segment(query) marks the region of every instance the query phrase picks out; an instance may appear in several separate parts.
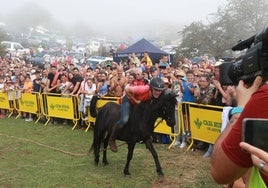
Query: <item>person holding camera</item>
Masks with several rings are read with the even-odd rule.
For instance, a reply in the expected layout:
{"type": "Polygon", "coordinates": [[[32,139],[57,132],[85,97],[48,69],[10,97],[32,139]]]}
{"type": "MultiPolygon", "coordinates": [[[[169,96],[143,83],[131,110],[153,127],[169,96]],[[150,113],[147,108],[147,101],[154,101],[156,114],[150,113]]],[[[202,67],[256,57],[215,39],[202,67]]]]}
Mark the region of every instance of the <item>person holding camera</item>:
{"type": "MultiPolygon", "coordinates": [[[[230,113],[231,117],[228,125],[219,137],[215,143],[211,158],[211,173],[215,181],[220,184],[227,184],[233,182],[239,178],[242,177],[255,165],[259,167],[260,176],[261,178],[258,182],[262,181],[268,186],[268,178],[266,170],[267,168],[266,159],[262,158],[261,159],[261,155],[256,155],[262,160],[256,160],[251,154],[246,152],[241,148],[243,148],[251,152],[255,151],[243,143],[239,144],[242,140],[242,122],[244,118],[268,118],[268,109],[266,104],[268,103],[268,81],[262,86],[262,77],[257,76],[254,81],[252,85],[247,84],[241,79],[236,89],[236,94],[237,106],[232,109],[230,113]]],[[[251,184],[247,178],[246,184],[251,184]]],[[[252,176],[252,170],[251,173],[252,176]]]]}

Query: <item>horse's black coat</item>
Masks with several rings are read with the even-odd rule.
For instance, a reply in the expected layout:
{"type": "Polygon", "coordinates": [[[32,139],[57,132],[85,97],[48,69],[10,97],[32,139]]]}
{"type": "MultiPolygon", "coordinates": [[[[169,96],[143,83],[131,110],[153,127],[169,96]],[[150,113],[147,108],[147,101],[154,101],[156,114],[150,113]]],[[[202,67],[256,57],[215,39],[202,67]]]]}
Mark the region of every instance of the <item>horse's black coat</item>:
{"type": "MultiPolygon", "coordinates": [[[[156,169],[159,176],[164,176],[159,162],[157,153],[154,148],[152,142],[151,137],[153,133],[155,121],[159,116],[166,120],[167,124],[170,126],[174,126],[175,122],[175,106],[176,102],[175,95],[171,93],[167,94],[163,94],[157,99],[152,99],[149,101],[144,102],[132,108],[129,121],[120,131],[117,138],[119,140],[125,141],[128,145],[128,149],[127,162],[124,169],[124,175],[130,175],[129,170],[129,165],[133,155],[134,148],[137,142],[142,141],[146,144],[147,149],[150,151],[153,156],[156,165],[156,169]]],[[[103,153],[103,163],[108,164],[107,158],[106,149],[108,145],[108,141],[113,127],[120,117],[120,105],[112,102],[106,104],[98,111],[94,128],[94,138],[93,143],[91,149],[94,148],[94,161],[96,166],[99,162],[101,144],[104,148],[103,153]]],[[[91,111],[96,111],[95,105],[91,106],[91,111]]]]}

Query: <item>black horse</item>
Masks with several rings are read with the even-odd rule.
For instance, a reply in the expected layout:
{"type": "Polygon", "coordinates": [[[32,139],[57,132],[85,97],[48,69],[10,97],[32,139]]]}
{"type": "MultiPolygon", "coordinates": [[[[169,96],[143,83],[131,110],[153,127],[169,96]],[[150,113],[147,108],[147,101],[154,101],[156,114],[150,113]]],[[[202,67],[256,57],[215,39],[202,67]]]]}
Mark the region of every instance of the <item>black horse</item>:
{"type": "MultiPolygon", "coordinates": [[[[159,177],[163,177],[163,174],[160,163],[158,159],[158,155],[153,146],[151,137],[153,133],[156,119],[159,117],[163,118],[169,126],[175,126],[175,112],[176,96],[172,93],[164,93],[157,99],[152,99],[148,101],[143,102],[136,106],[131,109],[129,121],[127,123],[120,131],[117,137],[118,140],[125,141],[128,146],[128,150],[127,161],[124,170],[124,176],[130,176],[129,165],[132,158],[134,149],[137,142],[143,141],[146,145],[147,149],[151,152],[155,162],[157,172],[159,177]]],[[[103,161],[102,161],[105,165],[108,164],[106,150],[107,150],[108,142],[113,127],[120,117],[120,105],[116,103],[110,102],[101,107],[98,111],[94,128],[94,138],[93,143],[90,150],[94,149],[94,160],[96,166],[99,162],[101,144],[103,144],[103,161]]],[[[96,113],[95,105],[91,105],[91,112],[96,113]]]]}

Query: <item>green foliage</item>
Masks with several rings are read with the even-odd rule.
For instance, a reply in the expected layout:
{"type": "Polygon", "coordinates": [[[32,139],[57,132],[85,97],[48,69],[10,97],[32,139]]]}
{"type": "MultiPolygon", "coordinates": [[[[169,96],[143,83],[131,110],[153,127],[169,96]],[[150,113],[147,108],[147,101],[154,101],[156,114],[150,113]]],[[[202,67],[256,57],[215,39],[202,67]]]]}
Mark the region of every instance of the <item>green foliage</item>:
{"type": "Polygon", "coordinates": [[[242,0],[229,0],[227,5],[223,8],[218,9],[217,13],[210,15],[209,24],[205,25],[205,24],[199,22],[197,23],[195,22],[186,27],[181,31],[183,39],[180,47],[187,50],[182,52],[178,51],[179,56],[186,57],[201,56],[206,53],[207,54],[211,54],[217,58],[221,58],[225,56],[226,51],[230,50],[239,40],[243,40],[248,38],[260,31],[268,26],[268,0],[258,0],[254,1],[242,0]],[[198,53],[192,53],[197,51],[198,48],[198,53]]]}
{"type": "MultiPolygon", "coordinates": [[[[0,29],[0,43],[2,41],[9,40],[9,38],[7,34],[6,34],[4,30],[0,29]]],[[[0,56],[3,57],[5,56],[6,52],[4,48],[2,48],[4,47],[0,45],[0,56]]]]}
{"type": "MultiPolygon", "coordinates": [[[[199,152],[185,152],[177,148],[168,150],[168,145],[158,144],[154,145],[158,154],[165,176],[164,182],[158,182],[154,162],[152,156],[146,148],[144,144],[137,144],[135,149],[134,154],[130,167],[131,178],[127,178],[123,176],[123,169],[126,161],[127,149],[126,145],[121,146],[118,153],[107,151],[109,165],[103,166],[100,159],[100,166],[94,166],[93,161],[93,154],[87,154],[92,141],[92,130],[85,132],[81,130],[71,130],[72,125],[49,125],[45,126],[40,123],[26,122],[21,119],[13,119],[3,118],[0,122],[0,155],[1,159],[0,168],[0,183],[1,187],[82,187],[129,187],[133,188],[154,187],[179,187],[183,188],[192,187],[204,187],[209,188],[222,187],[216,185],[210,176],[209,165],[210,159],[202,157],[203,153],[199,152]]],[[[119,146],[123,142],[118,142],[119,146]]]]}

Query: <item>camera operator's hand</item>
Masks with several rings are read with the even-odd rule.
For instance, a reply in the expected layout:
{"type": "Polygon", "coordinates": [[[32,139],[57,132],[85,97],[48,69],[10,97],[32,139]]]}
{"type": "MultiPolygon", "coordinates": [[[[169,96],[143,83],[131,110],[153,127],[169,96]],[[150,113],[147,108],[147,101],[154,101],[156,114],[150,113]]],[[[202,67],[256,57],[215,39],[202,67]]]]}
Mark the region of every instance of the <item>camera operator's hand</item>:
{"type": "Polygon", "coordinates": [[[268,153],[263,150],[260,149],[244,142],[241,142],[240,145],[241,148],[247,152],[251,154],[251,158],[254,165],[259,168],[259,169],[263,174],[268,175],[268,153]]]}
{"type": "Polygon", "coordinates": [[[256,92],[262,83],[262,77],[258,76],[257,76],[254,81],[252,85],[249,88],[249,86],[245,84],[243,80],[240,80],[238,85],[236,89],[237,106],[244,107],[250,98],[253,93],[256,92]]]}

